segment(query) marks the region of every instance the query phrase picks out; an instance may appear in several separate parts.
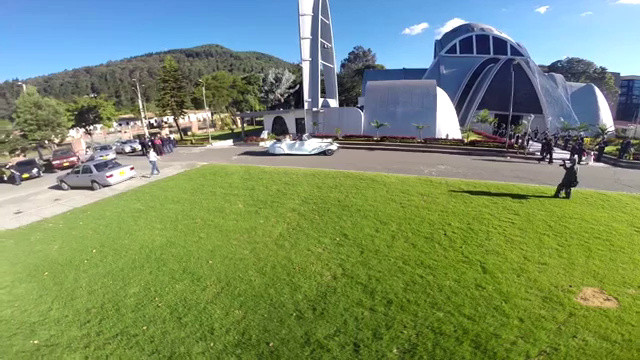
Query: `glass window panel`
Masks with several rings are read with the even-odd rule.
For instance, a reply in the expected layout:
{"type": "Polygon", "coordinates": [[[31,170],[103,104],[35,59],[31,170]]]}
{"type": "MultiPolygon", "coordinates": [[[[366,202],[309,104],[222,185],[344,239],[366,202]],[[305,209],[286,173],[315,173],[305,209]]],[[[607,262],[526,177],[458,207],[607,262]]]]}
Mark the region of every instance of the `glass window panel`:
{"type": "Polygon", "coordinates": [[[457,54],[457,48],[456,44],[453,44],[445,53],[449,55],[453,55],[457,54]]]}
{"type": "Polygon", "coordinates": [[[459,44],[460,50],[460,54],[474,54],[474,43],[473,38],[474,37],[470,36],[460,40],[459,44]]]}
{"type": "Polygon", "coordinates": [[[491,54],[490,43],[490,39],[489,35],[476,35],[476,54],[483,55],[489,55],[491,54]]]}
{"type": "Polygon", "coordinates": [[[524,56],[517,48],[512,45],[511,46],[511,56],[516,56],[520,57],[524,56]]]}
{"type": "Polygon", "coordinates": [[[507,56],[508,54],[508,45],[506,41],[500,38],[494,37],[493,38],[493,54],[496,55],[503,56],[507,56]]]}

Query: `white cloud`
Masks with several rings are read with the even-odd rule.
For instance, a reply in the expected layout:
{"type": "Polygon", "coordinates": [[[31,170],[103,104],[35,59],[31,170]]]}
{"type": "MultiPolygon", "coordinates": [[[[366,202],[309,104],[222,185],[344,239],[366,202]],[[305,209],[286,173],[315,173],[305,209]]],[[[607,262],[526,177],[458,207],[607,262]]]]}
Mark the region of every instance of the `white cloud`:
{"type": "Polygon", "coordinates": [[[412,36],[417,35],[423,33],[428,27],[429,29],[429,24],[426,22],[422,22],[424,23],[417,24],[404,29],[402,32],[403,35],[407,35],[412,36]]]}
{"type": "Polygon", "coordinates": [[[436,32],[436,39],[440,39],[444,34],[458,26],[468,23],[468,21],[458,18],[453,18],[445,23],[443,26],[435,30],[436,32]]]}
{"type": "Polygon", "coordinates": [[[534,11],[539,13],[541,14],[545,14],[550,8],[550,6],[546,5],[547,6],[542,6],[534,10],[534,11]]]}
{"type": "Polygon", "coordinates": [[[636,5],[640,5],[640,0],[619,0],[615,2],[617,3],[615,4],[625,4],[636,5]]]}
{"type": "Polygon", "coordinates": [[[589,11],[582,13],[583,14],[579,15],[583,17],[593,15],[593,12],[589,11]]]}

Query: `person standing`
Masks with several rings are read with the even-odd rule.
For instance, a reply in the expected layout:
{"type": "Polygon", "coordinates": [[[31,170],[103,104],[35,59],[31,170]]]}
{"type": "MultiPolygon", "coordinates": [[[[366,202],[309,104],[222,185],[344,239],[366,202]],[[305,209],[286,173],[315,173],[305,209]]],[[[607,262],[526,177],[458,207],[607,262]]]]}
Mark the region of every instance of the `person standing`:
{"type": "Polygon", "coordinates": [[[155,175],[159,175],[160,173],[157,163],[159,158],[158,157],[153,148],[152,147],[149,151],[148,156],[148,160],[151,166],[151,176],[155,175]]]}
{"type": "Polygon", "coordinates": [[[582,162],[583,157],[585,153],[584,147],[584,143],[582,138],[578,141],[577,146],[578,165],[579,164],[583,163],[582,162]]]}
{"type": "Polygon", "coordinates": [[[578,167],[577,162],[575,158],[570,158],[570,166],[567,166],[566,160],[563,160],[563,164],[559,165],[565,169],[565,174],[561,182],[558,186],[554,195],[555,198],[559,198],[562,192],[564,191],[566,199],[571,199],[571,193],[573,188],[577,187],[579,183],[578,180],[578,167]]]}
{"type": "Polygon", "coordinates": [[[153,141],[155,149],[155,152],[158,154],[156,155],[162,156],[164,155],[163,150],[162,143],[158,135],[157,137],[157,134],[153,141]]]}
{"type": "Polygon", "coordinates": [[[148,142],[146,138],[142,138],[142,140],[140,140],[141,149],[143,154],[143,156],[147,156],[148,150],[148,142]]]}
{"type": "Polygon", "coordinates": [[[602,140],[598,145],[596,158],[595,159],[596,162],[601,162],[606,148],[608,146],[608,142],[606,140],[602,140]]]}
{"type": "Polygon", "coordinates": [[[569,145],[571,140],[571,136],[568,134],[566,134],[564,138],[563,146],[563,150],[567,151],[569,149],[569,145]]]}
{"type": "Polygon", "coordinates": [[[537,159],[539,163],[549,157],[548,163],[553,165],[553,144],[550,138],[546,137],[542,143],[541,159],[537,159]]]}
{"type": "Polygon", "coordinates": [[[16,170],[15,171],[15,167],[10,165],[7,165],[6,168],[11,174],[14,178],[14,185],[16,186],[20,186],[22,181],[21,182],[21,177],[20,173],[16,170]]]}

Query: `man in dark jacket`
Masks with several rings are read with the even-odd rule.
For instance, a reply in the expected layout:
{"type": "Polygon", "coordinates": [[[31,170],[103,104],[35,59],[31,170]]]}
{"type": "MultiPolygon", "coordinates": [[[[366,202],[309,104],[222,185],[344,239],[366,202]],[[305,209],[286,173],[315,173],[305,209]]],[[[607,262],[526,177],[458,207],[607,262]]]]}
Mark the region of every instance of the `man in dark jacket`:
{"type": "Polygon", "coordinates": [[[563,159],[563,164],[559,166],[564,167],[565,174],[561,182],[558,186],[555,193],[554,197],[559,198],[562,192],[564,191],[566,198],[570,200],[572,189],[573,188],[578,186],[578,166],[575,157],[570,158],[570,164],[571,165],[567,166],[567,162],[563,159]]]}
{"type": "Polygon", "coordinates": [[[548,155],[549,158],[548,164],[553,164],[553,150],[554,152],[553,144],[550,138],[546,137],[543,141],[542,143],[541,158],[538,159],[538,163],[545,160],[548,155]]]}
{"type": "Polygon", "coordinates": [[[582,139],[580,139],[577,144],[577,150],[578,164],[581,164],[585,152],[584,149],[584,140],[582,139]]]}
{"type": "Polygon", "coordinates": [[[597,162],[601,162],[606,148],[608,146],[608,142],[606,140],[602,140],[598,145],[597,150],[597,154],[595,160],[597,162]]]}

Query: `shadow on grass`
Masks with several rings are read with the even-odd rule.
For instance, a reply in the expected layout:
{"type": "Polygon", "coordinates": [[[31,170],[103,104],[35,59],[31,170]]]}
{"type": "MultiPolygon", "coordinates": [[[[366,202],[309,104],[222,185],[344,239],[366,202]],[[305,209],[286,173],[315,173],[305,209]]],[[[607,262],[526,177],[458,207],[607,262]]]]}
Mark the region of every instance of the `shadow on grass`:
{"type": "Polygon", "coordinates": [[[504,193],[487,191],[471,190],[452,190],[449,192],[466,194],[474,196],[491,197],[497,197],[510,198],[516,200],[527,200],[535,198],[539,198],[554,199],[553,195],[534,195],[511,193],[504,193]]]}

